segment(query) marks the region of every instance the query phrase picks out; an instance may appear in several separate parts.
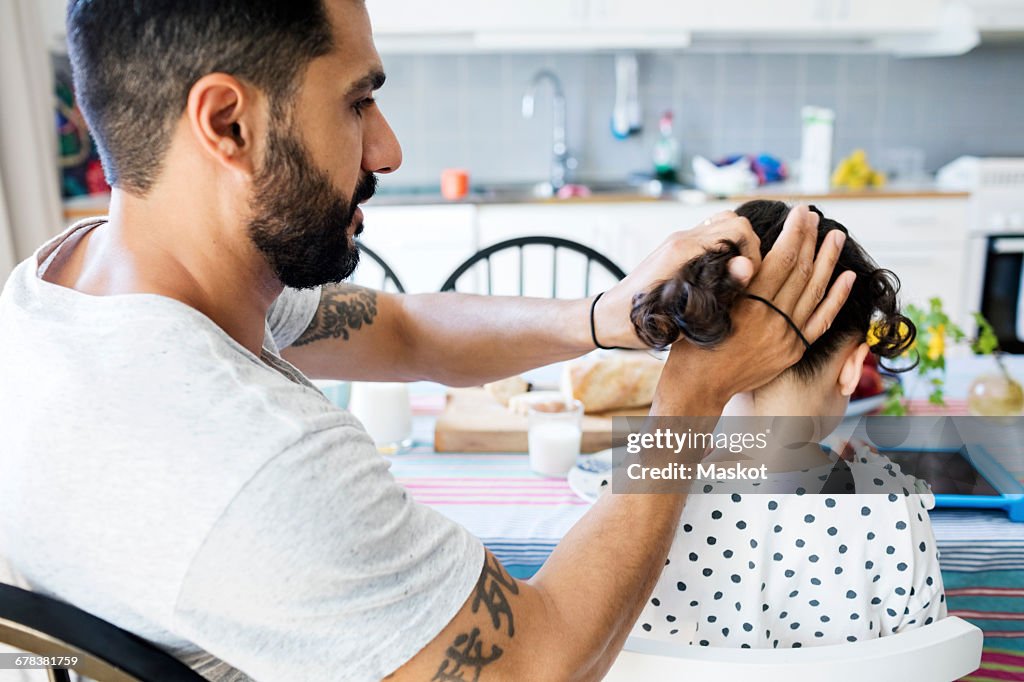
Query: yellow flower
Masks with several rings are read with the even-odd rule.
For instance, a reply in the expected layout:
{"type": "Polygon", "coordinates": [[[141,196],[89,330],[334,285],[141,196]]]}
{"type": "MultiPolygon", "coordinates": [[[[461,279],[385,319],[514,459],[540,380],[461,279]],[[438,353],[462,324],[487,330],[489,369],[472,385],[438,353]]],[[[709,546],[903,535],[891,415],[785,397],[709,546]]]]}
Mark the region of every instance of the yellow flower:
{"type": "Polygon", "coordinates": [[[941,324],[937,326],[928,328],[929,339],[926,354],[929,360],[935,361],[942,357],[944,353],[945,339],[945,325],[941,324]]]}

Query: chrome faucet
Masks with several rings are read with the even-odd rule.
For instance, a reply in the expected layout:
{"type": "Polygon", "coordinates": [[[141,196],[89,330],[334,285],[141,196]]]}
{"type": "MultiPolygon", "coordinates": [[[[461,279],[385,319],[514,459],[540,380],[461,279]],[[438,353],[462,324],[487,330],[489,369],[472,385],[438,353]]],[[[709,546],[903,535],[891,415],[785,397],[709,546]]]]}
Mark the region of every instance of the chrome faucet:
{"type": "Polygon", "coordinates": [[[571,171],[576,167],[576,160],[569,155],[566,140],[566,101],[560,80],[552,71],[545,69],[536,73],[522,99],[522,115],[529,120],[534,114],[534,102],[536,90],[542,81],[550,81],[553,91],[553,137],[551,171],[549,193],[553,194],[568,183],[571,171]]]}

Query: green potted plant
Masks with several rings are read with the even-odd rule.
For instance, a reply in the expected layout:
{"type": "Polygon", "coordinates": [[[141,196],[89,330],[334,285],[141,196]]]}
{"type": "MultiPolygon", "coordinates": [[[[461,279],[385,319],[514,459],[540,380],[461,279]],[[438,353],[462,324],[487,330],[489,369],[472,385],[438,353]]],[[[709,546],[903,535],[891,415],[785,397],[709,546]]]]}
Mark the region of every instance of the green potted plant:
{"type": "MultiPolygon", "coordinates": [[[[1010,375],[1002,359],[997,339],[992,327],[979,311],[971,314],[978,328],[978,337],[971,338],[944,312],[941,298],[930,298],[927,310],[912,304],[906,306],[905,313],[914,323],[917,329],[917,338],[906,354],[908,358],[917,357],[918,364],[911,374],[918,381],[926,381],[929,387],[929,403],[945,407],[946,349],[951,344],[967,343],[974,354],[993,356],[998,372],[984,374],[973,381],[968,392],[968,407],[971,414],[993,416],[1017,415],[1024,409],[1024,390],[1010,375]]],[[[907,414],[909,402],[906,397],[910,392],[899,382],[894,382],[889,388],[882,410],[882,415],[901,416],[907,414]]]]}

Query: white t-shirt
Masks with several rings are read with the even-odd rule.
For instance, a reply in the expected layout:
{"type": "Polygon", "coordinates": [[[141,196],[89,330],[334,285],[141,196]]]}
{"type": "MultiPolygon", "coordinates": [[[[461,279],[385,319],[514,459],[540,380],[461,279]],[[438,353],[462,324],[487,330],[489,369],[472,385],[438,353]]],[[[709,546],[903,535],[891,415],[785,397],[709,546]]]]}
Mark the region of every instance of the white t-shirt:
{"type": "Polygon", "coordinates": [[[407,496],[357,420],[332,404],[277,352],[302,334],[315,312],[320,292],[286,290],[271,309],[261,357],[253,355],[197,310],[170,298],[145,294],[96,297],[44,281],[38,276],[69,234],[104,224],[90,220],[72,227],[14,270],[0,297],[0,557],[17,575],[3,577],[64,600],[166,648],[213,680],[376,680],[394,671],[434,638],[459,610],[477,581],[483,562],[483,545],[466,530],[407,496]]]}
{"type": "MultiPolygon", "coordinates": [[[[783,648],[838,644],[879,637],[922,626],[947,616],[937,549],[927,511],[934,506],[934,497],[922,482],[902,473],[898,466],[862,446],[849,466],[857,494],[729,493],[730,480],[707,484],[708,494],[696,493],[689,495],[665,569],[633,631],[633,635],[697,645],[739,648],[783,648]],[[872,488],[901,492],[870,493],[872,488]]],[[[772,489],[795,491],[794,481],[826,481],[833,469],[833,462],[819,468],[770,477],[772,489]]]]}

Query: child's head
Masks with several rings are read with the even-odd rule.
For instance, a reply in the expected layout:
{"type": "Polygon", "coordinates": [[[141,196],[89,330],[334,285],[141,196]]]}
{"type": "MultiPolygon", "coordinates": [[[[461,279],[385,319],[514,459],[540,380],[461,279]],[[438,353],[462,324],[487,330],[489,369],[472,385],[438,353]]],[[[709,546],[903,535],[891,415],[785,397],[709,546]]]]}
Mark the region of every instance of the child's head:
{"type": "MultiPolygon", "coordinates": [[[[882,358],[894,358],[904,353],[913,343],[917,332],[913,323],[900,313],[897,298],[899,280],[892,272],[878,267],[858,243],[848,235],[829,284],[829,288],[843,271],[851,270],[856,274],[856,280],[846,302],[827,331],[811,345],[799,362],[774,381],[754,392],[754,401],[776,403],[764,406],[780,414],[841,414],[858,383],[864,358],[869,351],[882,358]],[[872,332],[872,346],[867,344],[869,328],[872,332]],[[795,399],[799,404],[785,404],[795,399]]],[[[710,348],[720,342],[731,332],[730,309],[743,292],[728,275],[727,262],[740,253],[735,243],[723,242],[720,246],[688,263],[676,277],[635,300],[632,318],[642,339],[653,346],[666,347],[680,333],[693,343],[710,348]]],[[[780,201],[758,200],[747,202],[735,210],[737,214],[748,219],[759,238],[761,255],[765,256],[773,247],[781,232],[791,207],[780,201]]],[[[848,234],[846,228],[812,206],[811,210],[820,215],[816,251],[831,230],[839,229],[848,234]]]]}

